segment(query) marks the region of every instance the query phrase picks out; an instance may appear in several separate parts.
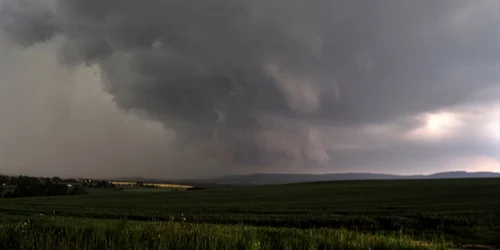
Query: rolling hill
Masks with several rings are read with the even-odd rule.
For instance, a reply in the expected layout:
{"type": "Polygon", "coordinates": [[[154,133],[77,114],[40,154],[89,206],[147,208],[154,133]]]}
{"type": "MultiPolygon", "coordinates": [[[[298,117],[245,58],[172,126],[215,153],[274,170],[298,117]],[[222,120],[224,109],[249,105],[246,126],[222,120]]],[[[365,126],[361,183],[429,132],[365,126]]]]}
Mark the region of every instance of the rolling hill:
{"type": "Polygon", "coordinates": [[[451,179],[474,178],[500,178],[500,173],[488,172],[475,172],[453,171],[451,172],[442,172],[429,175],[397,175],[385,174],[363,173],[348,173],[326,174],[282,174],[278,173],[262,174],[240,175],[230,175],[218,178],[190,180],[180,180],[175,182],[199,184],[240,185],[255,185],[278,184],[283,184],[307,182],[338,181],[347,180],[385,180],[408,179],[451,179]]]}

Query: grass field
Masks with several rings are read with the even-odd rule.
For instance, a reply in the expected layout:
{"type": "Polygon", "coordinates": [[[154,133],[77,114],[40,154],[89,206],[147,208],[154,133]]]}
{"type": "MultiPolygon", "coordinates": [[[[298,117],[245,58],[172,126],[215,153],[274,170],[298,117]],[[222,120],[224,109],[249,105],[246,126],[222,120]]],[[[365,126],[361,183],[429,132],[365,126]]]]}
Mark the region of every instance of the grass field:
{"type": "MultiPolygon", "coordinates": [[[[432,242],[441,237],[450,244],[477,244],[492,245],[500,243],[500,179],[470,179],[468,180],[415,180],[393,181],[352,181],[219,189],[213,189],[179,192],[129,192],[114,190],[92,190],[88,196],[78,196],[8,199],[0,199],[0,212],[6,218],[15,218],[11,223],[17,223],[32,215],[42,213],[51,217],[66,216],[99,219],[127,219],[145,226],[153,223],[148,221],[167,221],[174,224],[154,224],[161,228],[183,223],[189,225],[191,229],[182,232],[188,235],[198,227],[216,227],[222,238],[246,230],[254,230],[258,242],[272,234],[276,229],[284,235],[297,233],[301,235],[316,234],[325,236],[341,232],[359,237],[379,237],[390,242],[400,239],[432,242]],[[333,229],[343,229],[340,231],[327,231],[333,229]],[[394,233],[400,236],[391,238],[394,233]],[[260,227],[247,227],[251,225],[260,227]]],[[[105,223],[100,220],[87,220],[98,232],[105,223]]],[[[205,236],[216,241],[219,236],[205,236]]],[[[274,233],[277,239],[281,239],[280,233],[274,233]]],[[[369,240],[360,240],[370,246],[369,240]]],[[[38,235],[37,230],[33,229],[33,234],[38,235]]],[[[48,225],[56,222],[44,222],[48,225]]],[[[71,230],[69,226],[63,230],[71,230]]]]}
{"type": "Polygon", "coordinates": [[[401,234],[385,235],[367,234],[351,232],[344,230],[320,229],[304,229],[257,227],[238,225],[220,225],[198,224],[179,222],[137,222],[114,220],[53,217],[38,216],[23,220],[5,219],[0,225],[0,244],[4,250],[11,249],[45,249],[49,250],[60,249],[192,249],[265,249],[273,250],[278,249],[431,249],[447,249],[445,242],[438,239],[432,242],[417,241],[401,234]]]}

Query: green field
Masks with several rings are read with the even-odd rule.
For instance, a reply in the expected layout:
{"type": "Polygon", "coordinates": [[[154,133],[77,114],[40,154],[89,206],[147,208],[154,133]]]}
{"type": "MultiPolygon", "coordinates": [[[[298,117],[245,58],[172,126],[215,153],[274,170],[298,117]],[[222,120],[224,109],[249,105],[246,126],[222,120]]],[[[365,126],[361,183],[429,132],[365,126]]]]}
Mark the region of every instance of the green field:
{"type": "MultiPolygon", "coordinates": [[[[136,192],[112,190],[91,191],[89,195],[56,197],[5,199],[0,199],[0,213],[14,225],[33,215],[41,213],[50,218],[60,218],[61,221],[46,221],[40,224],[47,226],[74,219],[63,219],[63,216],[80,217],[93,227],[95,232],[103,229],[105,219],[127,220],[142,226],[153,225],[160,228],[168,228],[177,225],[189,225],[180,238],[190,237],[197,228],[210,227],[220,233],[214,236],[200,234],[200,241],[212,239],[218,242],[232,235],[242,235],[245,230],[253,231],[254,238],[236,237],[230,244],[242,244],[246,246],[238,249],[247,249],[250,241],[258,241],[264,244],[272,237],[283,240],[310,236],[317,240],[310,244],[311,249],[321,249],[321,236],[340,244],[333,235],[341,233],[365,239],[354,242],[366,242],[360,249],[379,243],[367,239],[385,239],[389,242],[404,241],[410,244],[411,240],[433,242],[442,238],[449,244],[471,244],[492,245],[500,243],[500,179],[471,179],[467,180],[415,180],[393,181],[348,181],[237,188],[212,189],[178,192],[136,192]],[[168,221],[161,225],[145,221],[168,221]]],[[[442,246],[416,244],[421,248],[442,246]]],[[[394,245],[385,245],[389,248],[399,248],[394,245]]],[[[289,249],[303,249],[297,245],[289,249]]],[[[38,235],[37,228],[32,233],[38,235]]]]}
{"type": "Polygon", "coordinates": [[[329,229],[305,229],[258,227],[239,225],[216,225],[180,222],[137,222],[121,220],[91,219],[38,216],[29,218],[5,218],[0,225],[0,244],[3,250],[16,249],[44,249],[48,250],[61,249],[180,249],[264,249],[268,250],[281,249],[403,249],[447,249],[447,245],[441,239],[430,242],[417,241],[401,234],[383,235],[370,234],[329,229]]]}

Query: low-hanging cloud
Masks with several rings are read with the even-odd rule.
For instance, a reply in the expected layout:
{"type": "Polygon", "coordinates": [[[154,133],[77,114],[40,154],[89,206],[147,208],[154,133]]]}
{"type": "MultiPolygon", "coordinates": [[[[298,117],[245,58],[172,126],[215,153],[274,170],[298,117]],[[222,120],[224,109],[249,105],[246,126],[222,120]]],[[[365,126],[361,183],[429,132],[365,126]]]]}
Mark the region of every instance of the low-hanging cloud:
{"type": "Polygon", "coordinates": [[[398,0],[364,1],[322,0],[228,1],[98,0],[4,0],[0,5],[0,25],[5,41],[25,49],[42,44],[53,44],[61,67],[75,69],[84,65],[96,71],[104,87],[118,108],[144,119],[161,123],[165,130],[170,131],[169,147],[161,149],[184,157],[183,161],[191,160],[193,165],[206,163],[210,158],[219,168],[327,164],[335,157],[328,151],[327,128],[390,122],[403,117],[424,113],[470,100],[472,94],[489,87],[498,85],[498,0],[479,0],[404,1],[398,0]]]}

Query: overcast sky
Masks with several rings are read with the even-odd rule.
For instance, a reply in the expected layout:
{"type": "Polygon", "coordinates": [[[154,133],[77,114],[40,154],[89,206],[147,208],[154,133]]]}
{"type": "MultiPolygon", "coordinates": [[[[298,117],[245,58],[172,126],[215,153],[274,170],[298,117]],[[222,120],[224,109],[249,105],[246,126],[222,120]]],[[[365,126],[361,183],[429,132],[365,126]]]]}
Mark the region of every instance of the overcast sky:
{"type": "Polygon", "coordinates": [[[17,174],[104,177],[140,176],[170,178],[203,177],[218,175],[261,172],[295,172],[306,173],[367,172],[405,174],[426,174],[448,170],[500,171],[500,16],[499,0],[244,0],[240,1],[170,0],[0,0],[0,173],[17,174]]]}

